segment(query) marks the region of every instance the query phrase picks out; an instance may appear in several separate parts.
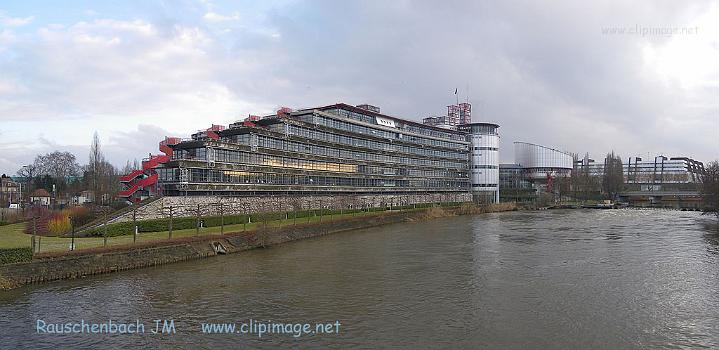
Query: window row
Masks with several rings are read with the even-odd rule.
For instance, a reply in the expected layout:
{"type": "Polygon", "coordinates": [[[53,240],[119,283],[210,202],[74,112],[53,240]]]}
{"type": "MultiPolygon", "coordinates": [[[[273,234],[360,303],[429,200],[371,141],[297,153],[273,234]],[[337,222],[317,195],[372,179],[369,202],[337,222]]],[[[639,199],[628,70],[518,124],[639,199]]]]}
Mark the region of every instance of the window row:
{"type": "MultiPolygon", "coordinates": [[[[448,158],[464,160],[469,156],[465,153],[420,148],[408,146],[388,144],[374,141],[318,132],[310,130],[306,133],[293,128],[293,135],[306,135],[317,136],[312,138],[326,141],[331,138],[333,142],[344,144],[351,146],[368,148],[378,150],[411,154],[420,156],[448,158]]],[[[354,151],[342,150],[332,147],[328,147],[308,144],[294,141],[282,140],[261,135],[257,135],[256,146],[288,151],[305,153],[333,157],[340,157],[342,152],[349,154],[354,151]]],[[[239,135],[236,139],[240,144],[251,145],[250,142],[255,142],[250,135],[239,135]]]]}
{"type": "MultiPolygon", "coordinates": [[[[466,143],[447,141],[428,138],[420,137],[414,135],[368,127],[323,116],[315,115],[302,115],[297,118],[308,123],[326,126],[335,129],[347,131],[360,134],[363,134],[390,139],[396,139],[414,143],[434,146],[448,148],[453,148],[466,149],[466,143]]],[[[464,136],[460,135],[459,141],[465,140],[464,136]]]]}
{"type": "MultiPolygon", "coordinates": [[[[212,169],[193,169],[184,169],[187,173],[189,182],[194,183],[256,184],[263,185],[290,185],[323,186],[375,187],[399,187],[459,189],[469,189],[469,183],[467,179],[448,180],[444,179],[385,179],[361,177],[346,177],[315,175],[282,174],[212,169]]],[[[176,168],[158,169],[160,182],[173,182],[180,178],[180,173],[184,170],[176,168]]]]}
{"type": "MultiPolygon", "coordinates": [[[[253,153],[238,150],[218,149],[209,149],[210,161],[225,163],[256,165],[297,169],[357,173],[363,173],[367,174],[376,173],[382,173],[406,176],[456,177],[466,177],[466,171],[453,170],[447,163],[453,163],[448,161],[432,161],[424,159],[404,158],[362,153],[372,160],[389,163],[390,158],[404,162],[409,165],[425,165],[434,166],[441,169],[421,169],[409,171],[404,167],[380,167],[361,164],[351,164],[325,161],[302,159],[281,156],[253,153]],[[419,164],[420,162],[429,164],[419,164]]],[[[195,158],[183,156],[187,154],[198,154],[200,149],[191,149],[173,153],[173,159],[190,159],[207,161],[208,158],[195,158]]],[[[460,162],[457,166],[465,166],[460,169],[466,169],[466,164],[460,162]]],[[[342,154],[337,160],[352,155],[342,154]]]]}
{"type": "MultiPolygon", "coordinates": [[[[245,134],[234,137],[235,143],[251,146],[254,150],[257,146],[291,152],[319,155],[346,160],[350,162],[365,161],[400,164],[401,165],[423,166],[454,169],[468,169],[468,161],[457,161],[438,159],[415,158],[338,149],[269,138],[252,134],[245,134]]],[[[259,164],[250,156],[237,154],[238,151],[222,149],[212,149],[209,158],[204,148],[176,150],[171,159],[187,159],[236,163],[259,164]]]]}
{"type": "MultiPolygon", "coordinates": [[[[462,141],[466,138],[462,135],[445,132],[431,128],[396,121],[401,129],[415,133],[429,136],[461,141],[462,141]]],[[[377,121],[374,116],[369,116],[364,114],[342,109],[332,109],[324,111],[326,112],[343,117],[373,124],[377,121]]]]}

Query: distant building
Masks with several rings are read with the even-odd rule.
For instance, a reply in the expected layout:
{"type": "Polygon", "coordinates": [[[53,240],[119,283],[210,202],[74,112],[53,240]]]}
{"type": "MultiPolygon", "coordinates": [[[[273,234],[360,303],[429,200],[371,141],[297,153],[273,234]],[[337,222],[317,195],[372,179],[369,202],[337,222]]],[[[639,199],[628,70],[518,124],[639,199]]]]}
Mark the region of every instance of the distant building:
{"type": "Polygon", "coordinates": [[[447,106],[448,110],[447,115],[443,116],[432,116],[423,119],[423,124],[447,129],[453,129],[463,125],[467,125],[472,123],[472,108],[470,103],[459,103],[457,104],[447,106]]]}
{"type": "Polygon", "coordinates": [[[13,204],[17,204],[21,201],[22,191],[21,192],[22,187],[20,183],[13,181],[13,179],[3,174],[0,178],[0,207],[8,207],[13,204]]]}
{"type": "Polygon", "coordinates": [[[94,191],[90,190],[85,190],[76,195],[72,198],[72,204],[77,205],[82,205],[86,203],[91,203],[95,201],[95,196],[94,191]]]}
{"type": "Polygon", "coordinates": [[[555,193],[555,183],[557,179],[571,177],[574,159],[570,153],[544,146],[525,142],[514,142],[515,150],[515,164],[501,164],[499,167],[500,201],[530,202],[536,200],[539,194],[543,192],[555,193]]]}
{"type": "Polygon", "coordinates": [[[569,153],[552,148],[535,144],[524,142],[514,142],[515,150],[515,162],[524,168],[524,172],[528,179],[541,182],[551,178],[555,178],[561,176],[569,176],[573,168],[573,156],[569,153]]]}
{"type": "Polygon", "coordinates": [[[517,164],[499,164],[499,172],[500,202],[534,202],[537,198],[537,190],[529,180],[525,177],[523,168],[517,164]]]}
{"type": "MultiPolygon", "coordinates": [[[[623,172],[624,182],[628,190],[637,191],[671,191],[697,190],[697,184],[701,183],[704,172],[704,163],[688,157],[668,157],[660,155],[645,160],[641,157],[630,157],[623,164],[623,172]]],[[[599,163],[586,157],[575,162],[575,166],[578,172],[587,173],[591,176],[600,177],[604,175],[605,166],[603,162],[599,163]]]]}
{"type": "Polygon", "coordinates": [[[51,197],[49,193],[44,189],[41,188],[36,190],[31,194],[30,198],[30,202],[35,205],[45,206],[46,207],[50,206],[50,201],[51,197]]]}

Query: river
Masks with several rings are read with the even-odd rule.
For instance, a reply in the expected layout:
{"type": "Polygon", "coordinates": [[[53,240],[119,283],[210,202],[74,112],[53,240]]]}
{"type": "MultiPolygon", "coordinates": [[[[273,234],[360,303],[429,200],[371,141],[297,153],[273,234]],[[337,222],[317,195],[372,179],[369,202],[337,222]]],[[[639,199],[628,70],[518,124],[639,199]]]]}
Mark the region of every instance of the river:
{"type": "Polygon", "coordinates": [[[567,210],[501,213],[455,217],[386,226],[331,235],[238,254],[74,280],[30,286],[0,294],[0,348],[115,348],[148,347],[210,349],[233,347],[252,348],[392,348],[605,349],[719,347],[719,229],[714,218],[694,212],[628,209],[624,210],[567,210]],[[251,319],[263,322],[311,324],[340,322],[334,333],[293,334],[202,334],[201,324],[209,322],[247,323],[251,319]],[[146,325],[146,334],[37,334],[37,323],[100,323],[108,321],[134,323],[138,319],[146,325]],[[175,334],[152,334],[155,319],[174,320],[175,334]]]}

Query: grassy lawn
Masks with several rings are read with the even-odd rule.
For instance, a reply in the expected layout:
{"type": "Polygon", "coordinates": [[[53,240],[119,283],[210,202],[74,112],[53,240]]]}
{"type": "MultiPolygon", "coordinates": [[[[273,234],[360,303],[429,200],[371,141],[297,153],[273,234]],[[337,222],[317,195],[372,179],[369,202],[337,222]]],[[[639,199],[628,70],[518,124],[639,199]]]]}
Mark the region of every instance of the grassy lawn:
{"type": "MultiPolygon", "coordinates": [[[[24,223],[0,226],[0,248],[31,247],[31,235],[23,234],[24,223]]],[[[40,252],[65,251],[69,250],[71,245],[71,238],[57,237],[39,237],[40,252]]],[[[387,211],[379,211],[375,212],[363,212],[351,214],[315,216],[295,219],[297,224],[327,222],[346,218],[379,215],[387,211]]],[[[105,244],[103,237],[90,237],[88,238],[75,238],[75,250],[101,247],[105,244]]],[[[169,239],[169,231],[157,232],[141,233],[137,235],[137,242],[149,242],[158,240],[169,239]]],[[[264,226],[264,222],[255,222],[244,225],[242,224],[228,225],[224,227],[224,233],[239,232],[246,230],[251,230],[264,226]]],[[[123,236],[110,237],[106,240],[108,246],[133,244],[133,235],[125,235],[123,236]]],[[[267,227],[275,228],[293,225],[295,221],[290,214],[288,219],[267,221],[267,227]]],[[[194,229],[185,229],[172,231],[172,238],[194,236],[198,233],[194,229]]],[[[202,228],[198,231],[200,235],[219,235],[222,227],[217,227],[202,228]]],[[[420,209],[406,209],[402,211],[422,210],[420,209]]]]}
{"type": "Polygon", "coordinates": [[[0,226],[0,248],[15,248],[28,247],[31,245],[30,236],[23,233],[25,225],[24,223],[17,223],[8,225],[0,226]]]}

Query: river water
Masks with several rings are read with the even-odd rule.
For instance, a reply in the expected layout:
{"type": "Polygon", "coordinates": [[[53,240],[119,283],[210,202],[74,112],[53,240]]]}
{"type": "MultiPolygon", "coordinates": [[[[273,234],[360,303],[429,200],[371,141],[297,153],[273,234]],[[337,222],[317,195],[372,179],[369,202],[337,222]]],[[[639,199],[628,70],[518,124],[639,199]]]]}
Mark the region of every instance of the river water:
{"type": "Polygon", "coordinates": [[[28,287],[0,294],[0,348],[123,348],[147,346],[169,348],[402,348],[498,348],[581,349],[684,348],[696,347],[719,348],[719,229],[714,218],[691,212],[651,210],[562,210],[550,211],[497,213],[392,225],[332,235],[239,254],[28,287]],[[306,334],[296,337],[290,334],[202,334],[201,323],[214,322],[245,323],[252,320],[292,323],[341,323],[337,333],[306,334]],[[101,323],[110,320],[129,323],[139,319],[145,324],[146,334],[36,334],[38,320],[48,323],[101,323]],[[152,334],[155,319],[174,320],[175,334],[152,334]]]}

